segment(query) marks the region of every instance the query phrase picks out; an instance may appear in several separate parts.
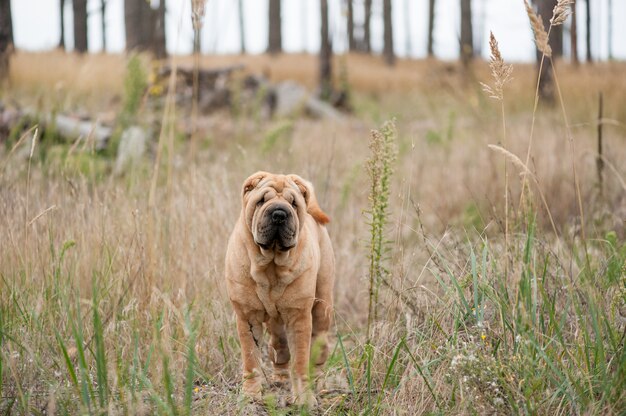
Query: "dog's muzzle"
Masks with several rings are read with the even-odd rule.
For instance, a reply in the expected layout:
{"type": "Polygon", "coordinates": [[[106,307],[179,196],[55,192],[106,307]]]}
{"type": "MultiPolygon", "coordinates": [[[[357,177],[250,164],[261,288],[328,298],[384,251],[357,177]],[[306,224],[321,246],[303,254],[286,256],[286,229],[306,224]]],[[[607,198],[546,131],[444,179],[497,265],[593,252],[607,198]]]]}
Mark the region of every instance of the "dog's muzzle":
{"type": "Polygon", "coordinates": [[[294,215],[288,207],[277,205],[267,208],[257,226],[256,240],[255,241],[260,247],[266,250],[276,249],[282,251],[288,251],[296,245],[297,235],[297,221],[294,215]]]}

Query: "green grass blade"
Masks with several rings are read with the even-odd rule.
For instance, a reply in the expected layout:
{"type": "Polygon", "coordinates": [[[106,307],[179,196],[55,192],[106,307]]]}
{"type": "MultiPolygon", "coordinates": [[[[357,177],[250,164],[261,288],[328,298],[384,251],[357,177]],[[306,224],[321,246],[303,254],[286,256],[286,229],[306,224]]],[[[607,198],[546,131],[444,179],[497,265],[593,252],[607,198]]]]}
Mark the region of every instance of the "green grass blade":
{"type": "Polygon", "coordinates": [[[445,270],[449,277],[458,294],[460,301],[464,308],[467,315],[472,315],[472,309],[466,299],[462,289],[457,279],[454,275],[448,264],[444,263],[445,270]]]}
{"type": "Polygon", "coordinates": [[[366,343],[365,345],[366,367],[366,371],[365,375],[366,379],[367,403],[367,413],[371,413],[372,403],[372,365],[373,351],[373,347],[370,343],[366,343]]]}
{"type": "Polygon", "coordinates": [[[169,366],[169,359],[168,354],[162,351],[163,378],[163,381],[166,392],[166,400],[168,404],[171,411],[172,415],[177,416],[178,412],[176,403],[175,398],[175,393],[174,389],[173,380],[169,366]]]}
{"type": "Polygon", "coordinates": [[[337,334],[338,339],[338,343],[341,350],[345,368],[346,370],[349,386],[353,396],[356,396],[356,391],[354,383],[354,380],[350,364],[347,355],[343,342],[341,334],[337,334]]]}
{"type": "Polygon", "coordinates": [[[175,399],[175,393],[173,380],[171,372],[169,368],[169,354],[163,347],[161,336],[161,330],[165,313],[165,311],[161,311],[155,327],[156,339],[162,359],[162,379],[166,395],[166,401],[169,407],[170,413],[175,416],[179,415],[175,399]]]}
{"type": "Polygon", "coordinates": [[[75,310],[75,318],[72,322],[72,329],[77,351],[78,363],[80,372],[81,398],[84,404],[88,409],[91,414],[91,401],[94,394],[91,385],[84,347],[85,345],[85,341],[83,333],[80,307],[78,299],[75,310]]]}
{"type": "Polygon", "coordinates": [[[403,337],[397,345],[391,360],[387,368],[387,369],[381,390],[378,395],[378,398],[376,408],[376,414],[378,415],[380,412],[380,405],[386,388],[392,373],[394,369],[397,362],[404,338],[403,337]]]}
{"type": "Polygon", "coordinates": [[[72,385],[74,385],[79,396],[81,392],[76,374],[74,367],[66,347],[60,335],[56,329],[55,331],[55,336],[63,355],[64,359],[72,385]]]}
{"type": "Polygon", "coordinates": [[[0,310],[0,398],[4,397],[3,392],[4,381],[3,376],[4,375],[3,368],[4,355],[3,353],[4,349],[3,346],[4,342],[5,324],[5,317],[4,319],[5,311],[3,307],[0,310]]]}
{"type": "Polygon", "coordinates": [[[426,376],[421,367],[414,356],[411,352],[409,347],[406,343],[404,339],[401,339],[401,345],[403,346],[414,366],[424,381],[436,404],[438,409],[442,409],[440,402],[433,388],[431,383],[426,376]]]}
{"type": "Polygon", "coordinates": [[[192,411],[192,405],[195,370],[196,364],[195,351],[196,335],[195,326],[191,324],[190,311],[187,311],[185,318],[185,323],[188,329],[189,337],[187,347],[187,367],[185,377],[184,407],[185,414],[189,416],[192,411]]]}
{"type": "Polygon", "coordinates": [[[478,276],[476,256],[472,246],[470,245],[470,252],[471,268],[473,287],[474,314],[474,317],[477,322],[480,322],[479,315],[480,306],[479,303],[479,295],[478,276]]]}
{"type": "Polygon", "coordinates": [[[106,407],[108,400],[108,383],[106,357],[106,353],[102,323],[98,309],[99,307],[96,284],[94,278],[93,289],[93,317],[95,349],[96,369],[98,385],[98,394],[100,405],[102,408],[106,407]]]}

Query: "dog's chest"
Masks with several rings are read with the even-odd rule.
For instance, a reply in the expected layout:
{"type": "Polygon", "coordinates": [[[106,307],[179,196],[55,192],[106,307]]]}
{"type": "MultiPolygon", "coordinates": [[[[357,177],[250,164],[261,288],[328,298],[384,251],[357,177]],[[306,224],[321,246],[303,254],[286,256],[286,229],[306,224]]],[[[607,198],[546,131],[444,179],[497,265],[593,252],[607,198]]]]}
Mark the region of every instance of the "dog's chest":
{"type": "Polygon", "coordinates": [[[272,263],[264,267],[255,267],[251,270],[253,279],[256,284],[256,294],[270,317],[274,318],[278,316],[276,305],[282,296],[287,286],[295,280],[296,276],[293,270],[285,267],[278,267],[272,263]]]}

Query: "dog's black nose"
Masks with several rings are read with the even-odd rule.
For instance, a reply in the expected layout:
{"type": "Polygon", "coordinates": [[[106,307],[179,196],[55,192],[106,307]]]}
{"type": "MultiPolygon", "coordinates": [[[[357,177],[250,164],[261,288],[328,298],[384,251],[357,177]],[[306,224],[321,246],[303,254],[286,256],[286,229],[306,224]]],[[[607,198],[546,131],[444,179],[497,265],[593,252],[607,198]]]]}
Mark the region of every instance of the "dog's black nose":
{"type": "Polygon", "coordinates": [[[277,224],[281,223],[285,221],[287,217],[287,212],[281,208],[277,208],[271,213],[272,222],[277,224]]]}

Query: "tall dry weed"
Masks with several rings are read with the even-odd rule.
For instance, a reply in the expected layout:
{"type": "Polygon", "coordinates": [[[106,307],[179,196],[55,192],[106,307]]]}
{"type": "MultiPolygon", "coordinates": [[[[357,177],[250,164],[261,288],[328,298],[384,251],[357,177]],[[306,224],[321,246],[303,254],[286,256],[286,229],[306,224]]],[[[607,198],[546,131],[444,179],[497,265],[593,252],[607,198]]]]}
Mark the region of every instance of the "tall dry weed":
{"type": "MultiPolygon", "coordinates": [[[[490,43],[489,41],[491,55],[489,64],[494,82],[493,87],[481,82],[483,89],[490,97],[499,101],[500,103],[502,126],[502,144],[506,149],[507,143],[507,133],[505,109],[504,96],[504,86],[510,82],[513,66],[505,64],[499,49],[497,41],[492,31],[490,34],[490,43]]],[[[508,255],[509,231],[509,188],[508,165],[506,157],[504,163],[504,172],[505,182],[504,186],[505,224],[504,228],[505,250],[508,255]]],[[[508,271],[508,259],[506,270],[508,271]]]]}
{"type": "Polygon", "coordinates": [[[489,43],[491,52],[489,65],[494,83],[493,87],[487,84],[481,82],[484,91],[492,98],[500,101],[504,100],[503,87],[511,81],[511,77],[513,70],[513,66],[509,64],[505,64],[499,49],[497,41],[492,31],[490,33],[490,39],[489,43]]]}
{"type": "Polygon", "coordinates": [[[573,0],[559,0],[553,10],[553,15],[550,21],[551,26],[555,26],[562,25],[572,13],[571,5],[575,4],[573,0]]]}
{"type": "Polygon", "coordinates": [[[377,318],[379,286],[388,278],[389,272],[385,262],[387,251],[386,225],[388,221],[389,209],[390,186],[393,170],[393,165],[396,155],[395,145],[396,135],[395,121],[387,121],[380,130],[372,130],[369,147],[371,154],[366,165],[370,183],[369,203],[370,201],[369,216],[370,237],[368,258],[369,266],[369,298],[367,332],[367,342],[370,342],[371,327],[377,318]]]}
{"type": "Polygon", "coordinates": [[[548,40],[550,32],[550,27],[547,32],[543,23],[542,17],[536,13],[532,6],[528,2],[528,0],[524,0],[527,15],[530,20],[534,35],[534,40],[537,47],[546,57],[552,57],[552,50],[548,40]]]}

